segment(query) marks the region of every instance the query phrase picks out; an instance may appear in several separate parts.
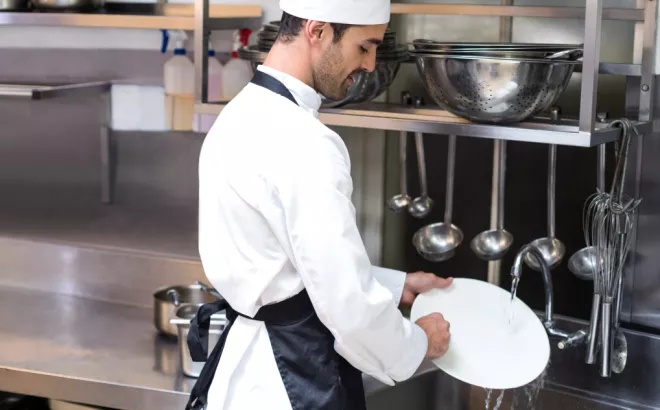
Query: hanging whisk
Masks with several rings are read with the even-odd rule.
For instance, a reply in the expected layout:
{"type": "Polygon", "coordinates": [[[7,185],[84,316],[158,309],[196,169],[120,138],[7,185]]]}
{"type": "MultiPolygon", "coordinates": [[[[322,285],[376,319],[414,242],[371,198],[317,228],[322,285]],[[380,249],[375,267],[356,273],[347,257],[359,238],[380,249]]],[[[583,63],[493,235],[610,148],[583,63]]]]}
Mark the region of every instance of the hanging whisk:
{"type": "MultiPolygon", "coordinates": [[[[622,128],[622,141],[617,153],[617,161],[610,193],[599,191],[590,197],[585,204],[583,215],[583,227],[586,245],[593,247],[596,260],[594,276],[594,299],[598,298],[602,302],[600,322],[601,326],[601,376],[609,378],[612,332],[612,305],[615,299],[620,298],[623,268],[633,236],[635,212],[641,201],[630,198],[624,194],[624,185],[630,139],[633,133],[637,136],[637,131],[629,120],[623,119],[612,122],[609,127],[618,126],[622,128]]],[[[596,333],[593,327],[587,352],[587,361],[595,355],[596,341],[596,333]]],[[[618,321],[618,311],[616,316],[618,321]]]]}

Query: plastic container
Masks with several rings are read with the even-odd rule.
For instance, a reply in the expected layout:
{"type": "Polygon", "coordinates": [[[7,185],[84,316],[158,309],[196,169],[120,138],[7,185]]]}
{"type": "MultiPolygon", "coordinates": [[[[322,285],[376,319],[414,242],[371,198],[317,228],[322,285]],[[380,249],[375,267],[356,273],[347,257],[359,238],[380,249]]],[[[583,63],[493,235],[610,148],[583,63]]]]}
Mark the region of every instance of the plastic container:
{"type": "Polygon", "coordinates": [[[223,67],[221,80],[223,92],[223,100],[228,101],[235,97],[250,81],[252,77],[252,70],[251,63],[245,60],[239,59],[238,54],[238,50],[241,46],[245,47],[248,43],[248,39],[251,33],[250,29],[242,29],[237,33],[233,48],[232,57],[228,63],[223,67]]]}
{"type": "Polygon", "coordinates": [[[210,41],[209,41],[208,64],[208,102],[218,102],[223,101],[223,94],[222,85],[224,67],[216,57],[215,52],[210,41]]]}
{"type": "MultiPolygon", "coordinates": [[[[192,130],[194,110],[194,64],[187,55],[185,47],[186,34],[182,31],[174,31],[175,43],[174,56],[167,61],[164,66],[165,108],[166,128],[177,131],[188,131],[192,130]]],[[[167,45],[167,33],[164,31],[164,49],[167,45]]]]}

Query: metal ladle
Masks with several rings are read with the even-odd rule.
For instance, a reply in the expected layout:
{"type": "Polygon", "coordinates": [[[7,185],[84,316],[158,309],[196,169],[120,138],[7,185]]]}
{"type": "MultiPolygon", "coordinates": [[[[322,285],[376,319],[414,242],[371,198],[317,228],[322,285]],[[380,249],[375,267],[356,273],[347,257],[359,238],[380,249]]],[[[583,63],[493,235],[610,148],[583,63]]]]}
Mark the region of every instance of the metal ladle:
{"type": "MultiPolygon", "coordinates": [[[[400,179],[400,193],[392,197],[387,204],[390,210],[396,213],[400,213],[408,208],[411,202],[411,199],[407,192],[407,141],[408,133],[405,131],[401,131],[399,141],[399,157],[400,179]]],[[[412,101],[411,93],[405,90],[401,95],[401,104],[404,106],[410,105],[412,101]]]]}
{"type": "MultiPolygon", "coordinates": [[[[599,265],[602,265],[603,261],[601,260],[597,262],[596,249],[592,246],[587,246],[574,253],[569,260],[568,265],[570,271],[577,277],[583,280],[593,280],[595,272],[599,265]]],[[[597,172],[598,180],[597,185],[600,192],[605,192],[605,176],[606,154],[606,148],[605,144],[598,145],[598,167],[597,172]]],[[[607,118],[607,113],[599,113],[598,118],[600,122],[605,122],[607,118]]]]}
{"type": "Polygon", "coordinates": [[[415,233],[413,237],[413,244],[420,255],[429,261],[438,262],[445,261],[453,257],[457,249],[463,241],[464,235],[461,229],[452,224],[453,199],[455,166],[456,136],[450,135],[448,141],[447,177],[446,182],[445,211],[444,222],[432,224],[422,228],[415,233]]]}
{"type": "Polygon", "coordinates": [[[506,141],[502,140],[496,140],[494,144],[494,159],[497,175],[494,179],[497,183],[498,224],[496,228],[481,233],[474,237],[471,243],[471,249],[480,259],[489,261],[501,259],[509,250],[513,242],[513,235],[503,228],[504,222],[505,172],[506,174],[506,141]]]}
{"type": "MultiPolygon", "coordinates": [[[[564,256],[565,252],[565,245],[555,237],[555,202],[556,180],[556,168],[557,146],[553,143],[549,149],[548,182],[547,192],[548,194],[547,202],[548,210],[548,235],[547,237],[534,240],[530,245],[536,247],[542,254],[545,261],[551,270],[560,263],[564,256]]],[[[527,254],[524,260],[526,265],[536,271],[541,272],[542,268],[535,258],[527,254]]],[[[554,106],[551,110],[551,116],[554,122],[559,120],[560,110],[554,106]]]]}
{"type": "MultiPolygon", "coordinates": [[[[426,217],[430,212],[433,206],[433,200],[428,195],[428,191],[425,156],[424,149],[423,134],[419,132],[415,132],[415,140],[417,155],[420,184],[420,188],[421,192],[419,197],[415,198],[408,207],[408,210],[413,217],[420,218],[426,217]]],[[[423,104],[423,99],[420,97],[416,97],[414,104],[415,108],[420,108],[423,104]]]]}

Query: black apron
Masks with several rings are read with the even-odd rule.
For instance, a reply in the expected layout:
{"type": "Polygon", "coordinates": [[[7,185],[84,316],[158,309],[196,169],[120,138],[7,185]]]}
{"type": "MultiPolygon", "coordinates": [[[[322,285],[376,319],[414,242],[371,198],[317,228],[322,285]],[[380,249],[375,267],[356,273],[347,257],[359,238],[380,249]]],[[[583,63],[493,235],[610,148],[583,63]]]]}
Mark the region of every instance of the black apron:
{"type": "MultiPolygon", "coordinates": [[[[278,303],[261,307],[253,319],[264,322],[269,336],[275,360],[293,410],[367,410],[361,372],[355,368],[334,350],[334,337],[318,318],[306,290],[293,297],[278,303]]],[[[201,306],[191,323],[187,341],[193,361],[206,363],[190,395],[186,410],[197,410],[206,409],[208,393],[225,344],[226,339],[237,316],[246,316],[237,312],[223,300],[201,306]],[[226,309],[227,324],[216,346],[208,357],[208,338],[211,315],[226,309]]],[[[251,82],[278,94],[297,104],[290,92],[280,81],[258,70],[251,82]]]]}

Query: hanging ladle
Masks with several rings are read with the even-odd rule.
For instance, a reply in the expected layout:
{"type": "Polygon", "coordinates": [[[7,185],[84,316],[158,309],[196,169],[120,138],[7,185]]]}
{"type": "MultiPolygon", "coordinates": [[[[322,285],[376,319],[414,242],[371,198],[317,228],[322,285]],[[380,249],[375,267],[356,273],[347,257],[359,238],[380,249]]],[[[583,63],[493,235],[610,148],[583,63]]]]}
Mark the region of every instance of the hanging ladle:
{"type": "MultiPolygon", "coordinates": [[[[428,195],[428,191],[425,156],[424,150],[423,133],[419,132],[415,132],[415,142],[417,154],[417,158],[421,192],[419,197],[415,198],[408,207],[408,210],[413,217],[420,218],[426,217],[430,212],[433,206],[433,201],[428,195]]],[[[423,99],[420,97],[416,97],[414,103],[415,108],[420,108],[423,104],[423,99]]]]}
{"type": "Polygon", "coordinates": [[[491,230],[485,231],[475,236],[471,242],[471,249],[480,259],[488,261],[497,260],[502,258],[507,253],[513,242],[513,235],[504,229],[504,208],[505,186],[506,160],[506,140],[496,140],[494,143],[494,170],[497,174],[493,180],[497,185],[497,196],[496,200],[498,205],[498,218],[497,227],[491,230]]]}
{"type": "MultiPolygon", "coordinates": [[[[396,213],[399,213],[407,209],[411,202],[411,199],[407,192],[407,141],[408,133],[405,131],[401,131],[399,141],[399,157],[400,179],[400,193],[392,197],[388,202],[388,206],[390,210],[396,213]]],[[[410,105],[412,101],[411,95],[407,90],[401,93],[401,104],[404,106],[410,105]]]]}
{"type": "Polygon", "coordinates": [[[450,135],[448,139],[448,148],[447,171],[444,222],[427,225],[416,232],[413,237],[413,244],[420,255],[429,261],[438,262],[445,261],[453,257],[457,249],[463,241],[464,236],[462,230],[451,223],[453,207],[454,178],[455,168],[456,135],[450,135]]]}
{"type": "MultiPolygon", "coordinates": [[[[602,258],[597,265],[596,249],[592,246],[587,246],[574,253],[569,260],[568,265],[570,271],[577,277],[583,280],[593,280],[596,269],[603,263],[602,258]]],[[[598,189],[601,193],[605,191],[605,176],[606,154],[606,148],[605,144],[598,145],[598,168],[597,172],[598,178],[598,189]]],[[[598,118],[601,123],[607,121],[607,113],[599,113],[598,118]]],[[[586,223],[586,216],[584,219],[583,223],[586,223]]]]}
{"type": "MultiPolygon", "coordinates": [[[[555,202],[556,180],[556,168],[557,146],[553,143],[549,148],[549,154],[547,198],[548,216],[548,237],[537,239],[530,243],[530,245],[536,247],[541,253],[546,263],[550,269],[554,268],[560,263],[564,256],[565,252],[565,245],[555,237],[555,202]]],[[[536,271],[541,272],[542,268],[535,258],[529,252],[524,259],[527,266],[536,271]]],[[[559,107],[552,107],[551,112],[552,121],[558,122],[560,114],[559,107]]]]}

